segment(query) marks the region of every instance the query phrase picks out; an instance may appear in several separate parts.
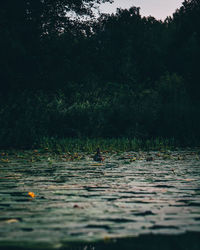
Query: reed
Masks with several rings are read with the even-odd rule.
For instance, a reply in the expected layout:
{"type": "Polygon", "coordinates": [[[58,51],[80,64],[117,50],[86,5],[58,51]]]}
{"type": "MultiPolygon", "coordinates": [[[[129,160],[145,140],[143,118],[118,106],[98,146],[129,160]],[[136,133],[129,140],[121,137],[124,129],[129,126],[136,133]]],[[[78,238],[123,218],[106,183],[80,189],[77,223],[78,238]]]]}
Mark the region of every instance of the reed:
{"type": "Polygon", "coordinates": [[[64,152],[86,152],[90,153],[95,151],[98,146],[103,151],[110,151],[108,152],[117,151],[121,152],[124,151],[138,151],[143,150],[147,151],[154,150],[163,150],[174,149],[179,146],[177,141],[173,138],[169,139],[159,138],[144,140],[135,138],[129,139],[131,138],[64,138],[60,139],[51,137],[43,137],[39,144],[39,148],[46,149],[55,152],[59,153],[64,152]]]}

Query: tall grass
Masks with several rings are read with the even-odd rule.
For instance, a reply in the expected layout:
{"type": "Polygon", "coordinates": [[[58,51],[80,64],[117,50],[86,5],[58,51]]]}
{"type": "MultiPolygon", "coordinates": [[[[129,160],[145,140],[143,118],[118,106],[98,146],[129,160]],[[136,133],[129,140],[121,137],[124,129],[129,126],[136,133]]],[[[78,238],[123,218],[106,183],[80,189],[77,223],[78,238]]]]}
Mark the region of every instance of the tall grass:
{"type": "Polygon", "coordinates": [[[131,139],[127,138],[114,138],[110,139],[100,138],[64,138],[62,139],[45,137],[40,140],[39,147],[42,148],[47,149],[51,151],[59,153],[66,152],[86,152],[90,153],[95,151],[99,146],[102,151],[114,152],[126,151],[153,150],[159,150],[174,149],[179,144],[173,139],[167,139],[159,138],[147,140],[143,140],[135,138],[131,139]]]}

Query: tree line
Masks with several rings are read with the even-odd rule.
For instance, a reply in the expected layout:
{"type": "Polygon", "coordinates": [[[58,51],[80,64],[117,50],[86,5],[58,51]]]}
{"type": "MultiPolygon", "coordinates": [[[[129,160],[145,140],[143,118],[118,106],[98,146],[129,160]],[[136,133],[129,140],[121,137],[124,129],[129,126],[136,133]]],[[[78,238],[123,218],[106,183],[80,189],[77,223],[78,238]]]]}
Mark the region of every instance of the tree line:
{"type": "Polygon", "coordinates": [[[99,18],[95,18],[91,10],[103,1],[33,0],[26,0],[19,2],[8,0],[0,4],[0,70],[1,86],[0,117],[1,129],[0,136],[2,145],[31,145],[46,136],[54,137],[136,137],[145,139],[157,137],[175,138],[185,144],[198,142],[200,138],[200,92],[199,69],[200,47],[200,0],[185,0],[180,8],[174,14],[163,21],[150,17],[142,17],[139,8],[133,7],[128,10],[118,9],[115,14],[101,14],[99,18]],[[20,139],[23,133],[24,140],[20,139]]]}

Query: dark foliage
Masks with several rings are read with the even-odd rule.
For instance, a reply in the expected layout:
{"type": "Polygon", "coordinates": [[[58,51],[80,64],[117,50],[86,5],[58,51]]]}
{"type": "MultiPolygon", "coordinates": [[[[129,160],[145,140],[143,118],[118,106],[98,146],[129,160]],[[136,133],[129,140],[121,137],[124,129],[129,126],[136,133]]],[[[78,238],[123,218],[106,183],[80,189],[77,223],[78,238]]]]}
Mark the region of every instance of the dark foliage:
{"type": "Polygon", "coordinates": [[[92,17],[91,6],[97,6],[101,1],[36,0],[13,1],[8,0],[0,2],[0,80],[1,84],[0,103],[0,146],[30,146],[37,143],[44,137],[123,137],[148,139],[157,137],[170,138],[175,138],[185,145],[199,142],[200,136],[200,88],[199,69],[200,47],[200,0],[185,0],[181,8],[175,12],[172,18],[168,18],[163,22],[151,17],[141,17],[139,9],[134,7],[128,10],[119,9],[115,15],[101,15],[97,20],[92,17]],[[83,15],[91,16],[88,21],[84,21],[83,15]],[[72,14],[77,18],[72,18],[72,14]]]}

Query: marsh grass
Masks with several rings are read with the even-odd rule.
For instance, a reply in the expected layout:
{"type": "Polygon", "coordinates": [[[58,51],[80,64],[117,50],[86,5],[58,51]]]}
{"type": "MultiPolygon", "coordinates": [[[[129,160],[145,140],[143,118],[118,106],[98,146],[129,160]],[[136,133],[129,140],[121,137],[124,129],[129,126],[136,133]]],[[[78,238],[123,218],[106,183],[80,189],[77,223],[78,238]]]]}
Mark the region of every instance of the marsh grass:
{"type": "Polygon", "coordinates": [[[66,152],[86,152],[90,153],[95,151],[98,146],[101,150],[110,152],[114,151],[116,152],[133,151],[146,150],[144,151],[155,150],[168,150],[166,149],[174,150],[178,145],[174,138],[170,139],[157,138],[155,139],[143,140],[135,138],[131,139],[127,138],[106,138],[108,139],[102,138],[63,138],[63,139],[43,137],[39,144],[39,148],[47,149],[53,152],[59,153],[66,152]]]}

